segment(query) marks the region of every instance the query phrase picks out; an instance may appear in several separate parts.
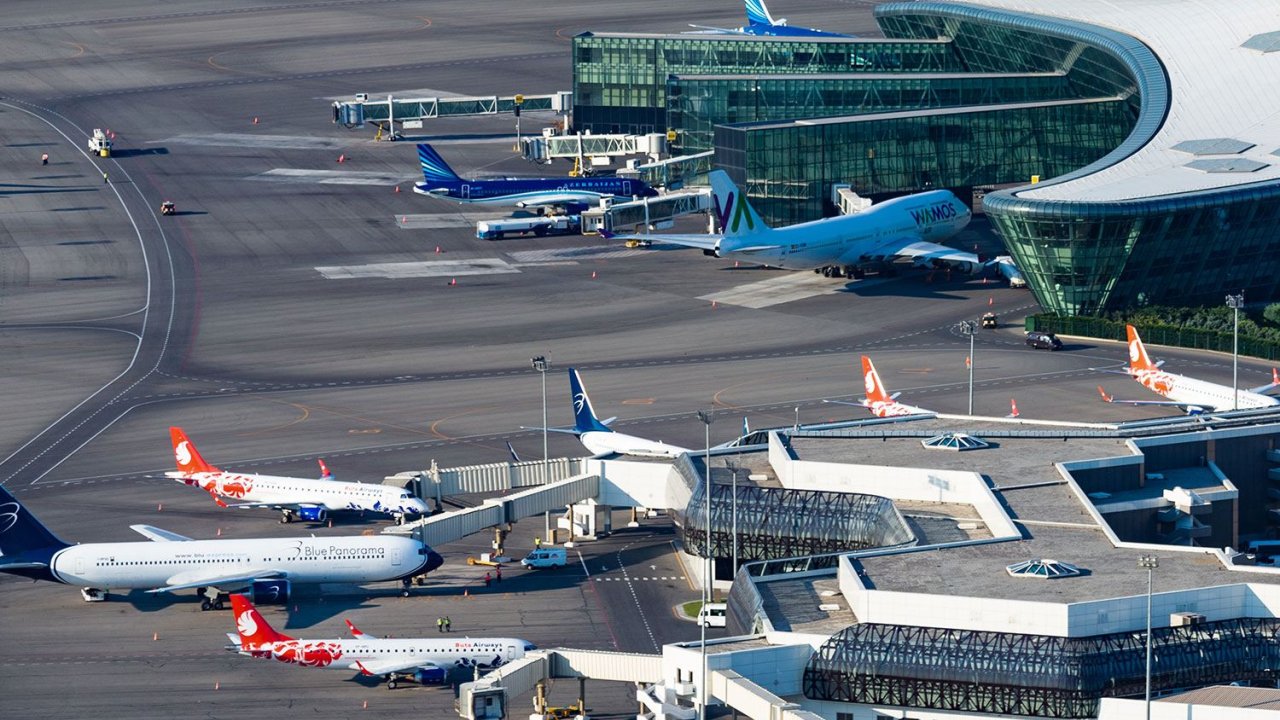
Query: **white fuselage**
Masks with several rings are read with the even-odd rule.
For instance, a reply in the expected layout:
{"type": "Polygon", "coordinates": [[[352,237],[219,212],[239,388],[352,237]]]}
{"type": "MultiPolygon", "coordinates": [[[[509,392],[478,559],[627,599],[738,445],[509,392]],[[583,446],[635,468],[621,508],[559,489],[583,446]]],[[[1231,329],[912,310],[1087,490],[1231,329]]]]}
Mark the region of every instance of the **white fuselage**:
{"type": "Polygon", "coordinates": [[[890,400],[885,401],[864,401],[864,406],[875,416],[881,418],[926,414],[935,414],[931,411],[890,400]]]}
{"type": "Polygon", "coordinates": [[[1233,400],[1232,387],[1165,372],[1161,370],[1131,370],[1130,375],[1137,381],[1149,389],[1175,402],[1212,407],[1214,411],[1225,411],[1235,409],[1256,409],[1280,405],[1280,399],[1275,397],[1245,390],[1236,390],[1238,399],[1233,400]]]}
{"type": "Polygon", "coordinates": [[[385,485],[238,473],[218,470],[218,471],[188,473],[171,471],[165,475],[186,484],[197,486],[218,496],[240,502],[259,503],[276,506],[295,506],[306,505],[323,507],[329,510],[365,510],[393,515],[420,514],[427,512],[426,504],[401,488],[385,485]]]}
{"type": "Polygon", "coordinates": [[[123,589],[142,588],[149,589],[185,583],[184,575],[195,579],[215,571],[220,575],[276,572],[292,583],[348,582],[355,583],[393,580],[416,574],[427,562],[426,546],[411,538],[388,535],[293,539],[273,538],[152,542],[90,543],[70,546],[55,553],[49,563],[53,577],[62,582],[83,587],[123,589]]]}
{"type": "Polygon", "coordinates": [[[972,213],[949,191],[939,190],[889,200],[856,214],[824,219],[778,228],[752,235],[725,238],[721,244],[720,257],[732,257],[743,247],[741,255],[770,266],[786,269],[811,269],[827,266],[854,265],[863,260],[877,257],[904,245],[904,239],[940,242],[952,236],[968,224],[972,213]]]}
{"type": "Polygon", "coordinates": [[[587,431],[580,434],[579,439],[584,446],[595,455],[602,455],[612,453],[644,457],[652,457],[673,458],[690,451],[689,449],[616,432],[587,431]]]}
{"type": "Polygon", "coordinates": [[[435,666],[446,669],[455,666],[473,666],[496,667],[521,658],[525,655],[525,641],[513,638],[405,639],[381,639],[366,636],[352,639],[311,640],[296,639],[268,642],[240,649],[240,653],[258,657],[268,657],[286,663],[312,667],[326,667],[336,669],[359,669],[358,663],[371,667],[394,665],[407,668],[435,666]]]}

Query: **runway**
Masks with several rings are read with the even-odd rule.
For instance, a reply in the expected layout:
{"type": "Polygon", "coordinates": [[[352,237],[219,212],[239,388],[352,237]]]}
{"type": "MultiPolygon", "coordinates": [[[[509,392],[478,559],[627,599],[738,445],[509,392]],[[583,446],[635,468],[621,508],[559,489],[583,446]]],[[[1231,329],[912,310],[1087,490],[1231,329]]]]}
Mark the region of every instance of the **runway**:
{"type": "MultiPolygon", "coordinates": [[[[66,1],[23,5],[0,25],[0,59],[8,81],[0,103],[0,334],[7,351],[0,355],[0,482],[69,541],[139,540],[127,525],[144,522],[200,538],[362,531],[379,527],[361,519],[328,527],[279,526],[271,513],[221,511],[200,494],[160,476],[172,467],[167,426],[182,425],[211,462],[232,469],[311,477],[321,456],[341,479],[374,481],[402,470],[486,463],[540,455],[542,401],[532,356],[549,356],[548,411],[553,426],[572,423],[565,369],[579,368],[597,409],[624,431],[694,448],[704,441],[697,409],[715,409],[712,444],[735,438],[744,416],[754,428],[860,417],[861,410],[822,402],[859,394],[858,354],[871,354],[886,383],[903,401],[954,414],[966,410],[969,346],[954,325],[993,309],[1005,326],[976,336],[975,411],[1004,416],[1013,397],[1024,417],[1112,420],[1159,416],[1160,410],[1101,404],[1095,385],[1136,396],[1137,385],[1093,370],[1125,359],[1121,344],[1072,341],[1055,354],[1023,345],[1020,318],[1036,309],[1029,292],[961,277],[929,283],[922,272],[856,282],[742,266],[687,250],[619,248],[589,236],[478,241],[471,211],[409,192],[418,168],[413,142],[373,142],[373,129],[352,131],[331,122],[330,99],[362,92],[403,97],[414,88],[468,95],[552,92],[571,88],[569,37],[586,30],[682,31],[689,24],[740,24],[740,5],[679,7],[653,0],[605,6],[580,0],[508,5],[499,18],[464,1],[354,0],[213,7],[205,3],[66,1]],[[111,159],[80,151],[93,127],[117,134],[111,159]],[[157,215],[162,200],[177,202],[177,216],[157,215]]],[[[454,712],[449,689],[410,687],[391,692],[348,674],[273,665],[224,651],[227,613],[200,613],[189,594],[86,605],[74,588],[0,578],[0,712],[10,717],[156,717],[295,713],[342,718],[364,710],[446,717],[454,712]]],[[[432,633],[437,613],[450,613],[457,632],[512,634],[540,645],[652,652],[663,643],[697,637],[695,625],[672,621],[671,607],[697,597],[670,549],[670,522],[660,519],[581,547],[580,566],[558,575],[510,573],[501,590],[473,592],[480,576],[464,556],[488,550],[486,534],[441,549],[448,561],[432,586],[404,601],[387,588],[329,588],[267,615],[298,634],[339,635],[344,616],[374,634],[432,633]]],[[[569,166],[530,166],[510,151],[511,117],[430,120],[422,131],[463,174],[564,173],[569,166]]],[[[869,6],[797,0],[786,8],[792,23],[863,33],[875,30],[869,6]]],[[[1170,370],[1229,383],[1230,357],[1155,348],[1170,370]]],[[[635,715],[630,688],[601,685],[587,697],[596,718],[635,715]]],[[[978,220],[960,240],[993,251],[999,243],[978,220]]],[[[552,434],[551,456],[583,455],[574,437],[552,434]]],[[[1245,360],[1240,383],[1265,383],[1270,367],[1245,360]]],[[[518,525],[512,549],[528,550],[540,519],[518,525]]],[[[526,135],[557,121],[551,114],[525,114],[526,135]]],[[[552,688],[557,705],[576,696],[576,682],[552,688]]]]}

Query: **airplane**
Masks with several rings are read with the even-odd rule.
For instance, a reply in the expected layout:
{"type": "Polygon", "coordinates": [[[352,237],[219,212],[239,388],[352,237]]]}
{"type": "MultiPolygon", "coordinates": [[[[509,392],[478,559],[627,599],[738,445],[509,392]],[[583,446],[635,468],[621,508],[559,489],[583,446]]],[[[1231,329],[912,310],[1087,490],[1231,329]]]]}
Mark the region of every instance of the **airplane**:
{"type": "Polygon", "coordinates": [[[974,273],[983,267],[977,256],[936,243],[956,234],[970,222],[971,212],[955,195],[946,190],[935,190],[888,200],[855,214],[826,218],[779,228],[769,228],[723,170],[709,172],[715,210],[723,232],[719,234],[683,234],[605,235],[610,238],[651,240],[698,248],[709,256],[738,259],[783,269],[813,270],[827,277],[862,277],[861,263],[895,257],[909,257],[918,263],[955,265],[974,273]]]}
{"type": "Polygon", "coordinates": [[[989,264],[994,265],[1001,275],[1008,281],[1011,288],[1026,288],[1027,284],[1025,279],[1021,272],[1016,266],[1011,256],[1007,255],[1002,255],[994,258],[989,264]]]}
{"type": "Polygon", "coordinates": [[[227,649],[258,658],[273,658],[281,662],[309,667],[358,670],[361,674],[385,678],[389,689],[396,689],[398,679],[410,679],[422,684],[443,682],[451,667],[496,667],[524,657],[525,653],[536,649],[535,645],[517,638],[379,638],[362,632],[349,620],[345,620],[353,639],[299,640],[276,631],[245,595],[233,594],[230,598],[237,631],[226,635],[231,642],[227,649]]]}
{"type": "Polygon", "coordinates": [[[937,413],[933,411],[901,403],[896,400],[900,393],[888,394],[870,358],[862,354],[861,359],[866,397],[862,401],[855,403],[833,400],[823,400],[828,403],[861,406],[866,408],[875,416],[879,418],[899,417],[911,415],[932,415],[937,413]]]}
{"type": "Polygon", "coordinates": [[[449,166],[434,148],[427,144],[419,144],[417,148],[425,182],[415,185],[414,192],[459,203],[501,206],[530,207],[552,206],[563,207],[570,212],[582,210],[608,197],[652,197],[658,194],[642,180],[612,176],[588,177],[516,177],[477,179],[462,178],[449,166]]]}
{"type": "Polygon", "coordinates": [[[673,458],[692,450],[685,448],[617,432],[608,426],[616,417],[602,421],[597,418],[588,395],[576,369],[568,368],[570,387],[576,425],[570,429],[548,428],[548,430],[575,434],[583,445],[596,456],[615,454],[636,456],[673,458]]]}
{"type": "Polygon", "coordinates": [[[1129,352],[1129,367],[1122,372],[1152,391],[1169,398],[1167,401],[1119,400],[1109,395],[1099,385],[1098,390],[1105,402],[1134,405],[1168,405],[1182,408],[1189,415],[1238,409],[1257,409],[1280,405],[1280,398],[1261,393],[1280,386],[1280,373],[1273,367],[1273,382],[1256,388],[1235,391],[1236,397],[1233,403],[1233,387],[1222,385],[1166,372],[1160,369],[1163,361],[1153,364],[1135,328],[1126,324],[1129,352]]]}
{"type": "Polygon", "coordinates": [[[207,463],[181,428],[171,426],[170,431],[177,470],[164,473],[167,477],[207,491],[219,507],[254,508],[273,508],[281,511],[280,523],[291,523],[296,516],[303,520],[323,522],[330,512],[344,510],[369,511],[391,515],[399,525],[404,523],[407,515],[423,515],[429,511],[426,503],[402,488],[384,485],[334,481],[322,459],[320,463],[322,475],[321,479],[313,479],[237,473],[222,470],[207,463]],[[248,501],[229,505],[222,498],[248,501]]]}
{"type": "Polygon", "coordinates": [[[144,589],[151,594],[196,588],[202,610],[221,609],[225,595],[218,587],[250,588],[261,601],[287,602],[292,584],[359,583],[401,580],[403,588],[401,594],[408,597],[411,579],[441,566],[444,558],[424,543],[409,537],[378,534],[350,536],[198,540],[147,525],[129,526],[150,541],[70,544],[59,539],[5,489],[0,486],[0,572],[81,587],[85,602],[106,601],[109,589],[144,589]]]}
{"type": "Polygon", "coordinates": [[[747,25],[739,28],[723,28],[690,24],[700,32],[689,34],[734,34],[756,36],[804,37],[828,37],[849,38],[854,36],[808,28],[789,26],[785,18],[775,20],[769,12],[763,0],[745,0],[747,25]]]}

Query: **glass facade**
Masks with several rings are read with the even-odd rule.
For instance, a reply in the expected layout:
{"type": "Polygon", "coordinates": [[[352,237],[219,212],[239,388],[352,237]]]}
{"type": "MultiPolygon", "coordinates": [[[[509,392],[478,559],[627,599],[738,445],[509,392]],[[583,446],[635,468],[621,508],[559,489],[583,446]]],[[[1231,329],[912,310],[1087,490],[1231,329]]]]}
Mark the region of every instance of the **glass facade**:
{"type": "Polygon", "coordinates": [[[876,40],[833,38],[805,38],[708,35],[658,35],[582,33],[573,39],[574,110],[573,123],[575,130],[597,133],[646,133],[667,131],[667,79],[669,75],[709,75],[922,72],[961,72],[966,70],[944,40],[876,40]]]}
{"type": "MultiPolygon", "coordinates": [[[[1144,632],[1126,632],[1080,638],[1073,638],[860,623],[849,627],[828,639],[811,658],[804,672],[803,693],[811,699],[953,711],[1056,718],[1096,718],[1101,697],[1142,696],[1145,686],[1146,641],[1144,632]]],[[[1275,683],[1280,676],[1280,618],[1242,618],[1182,627],[1152,629],[1152,691],[1241,682],[1275,683]]]]}
{"type": "MultiPolygon", "coordinates": [[[[917,540],[891,501],[883,497],[852,493],[794,490],[778,487],[762,487],[745,481],[745,475],[735,490],[728,477],[716,477],[712,487],[710,555],[717,560],[717,576],[731,577],[735,524],[737,531],[737,553],[740,563],[808,556],[817,554],[913,544],[917,540]]],[[[676,465],[691,494],[684,509],[672,512],[676,533],[686,552],[703,558],[707,544],[705,486],[700,473],[691,465],[676,465]]],[[[716,469],[715,476],[723,475],[727,471],[716,469]]]]}
{"type": "Polygon", "coordinates": [[[795,224],[832,214],[831,189],[835,183],[847,183],[862,196],[881,196],[939,188],[959,188],[1027,180],[1033,175],[1052,176],[1091,163],[1111,151],[1127,135],[1132,123],[1125,101],[1115,99],[1001,107],[963,108],[926,114],[898,113],[787,123],[720,125],[715,128],[716,162],[746,193],[755,209],[772,224],[795,224]]]}
{"type": "Polygon", "coordinates": [[[842,74],[836,75],[670,76],[667,81],[667,126],[679,133],[679,147],[686,153],[712,149],[714,125],[848,115],[887,111],[1050,101],[1077,97],[1064,74],[1047,73],[1028,75],[984,75],[978,76],[922,74],[870,75],[842,74]]]}

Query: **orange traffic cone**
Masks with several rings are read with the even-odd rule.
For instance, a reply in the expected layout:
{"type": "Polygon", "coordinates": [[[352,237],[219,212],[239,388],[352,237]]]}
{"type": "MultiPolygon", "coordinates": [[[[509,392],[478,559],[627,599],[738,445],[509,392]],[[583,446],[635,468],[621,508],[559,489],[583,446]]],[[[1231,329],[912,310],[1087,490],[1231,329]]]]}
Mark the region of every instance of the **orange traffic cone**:
{"type": "Polygon", "coordinates": [[[215,681],[215,691],[220,689],[220,683],[219,681],[215,681]]]}
{"type": "Polygon", "coordinates": [[[163,509],[163,504],[158,502],[157,511],[162,511],[163,509]]]}
{"type": "Polygon", "coordinates": [[[402,216],[401,219],[401,223],[402,225],[407,224],[407,216],[402,216]]]}
{"type": "Polygon", "coordinates": [[[367,709],[368,705],[367,701],[366,699],[363,703],[362,709],[367,709]]]}
{"type": "Polygon", "coordinates": [[[597,273],[596,271],[592,271],[591,279],[596,279],[597,277],[597,273]]]}
{"type": "Polygon", "coordinates": [[[222,531],[220,527],[219,527],[216,532],[216,536],[219,537],[221,537],[222,533],[222,531]]]}
{"type": "Polygon", "coordinates": [[[258,123],[259,125],[259,119],[256,115],[253,119],[253,124],[257,125],[258,123]]]}
{"type": "Polygon", "coordinates": [[[153,641],[158,641],[158,632],[153,632],[153,641]]]}
{"type": "Polygon", "coordinates": [[[1010,417],[1017,418],[1020,414],[1017,407],[1016,403],[1016,399],[1011,398],[1011,410],[1010,417]]]}
{"type": "Polygon", "coordinates": [[[991,306],[993,306],[994,302],[994,298],[993,297],[989,297],[989,301],[988,305],[991,306]]]}
{"type": "Polygon", "coordinates": [[[337,160],[338,163],[344,163],[345,161],[345,154],[340,154],[340,155],[337,160]]]}
{"type": "Polygon", "coordinates": [[[401,192],[401,190],[400,186],[396,185],[394,189],[394,193],[398,193],[397,194],[401,192]]]}
{"type": "Polygon", "coordinates": [[[715,300],[713,300],[711,305],[712,309],[716,309],[717,307],[717,301],[715,300]]]}
{"type": "Polygon", "coordinates": [[[331,518],[328,521],[328,527],[331,528],[333,527],[333,522],[331,518]]]}
{"type": "Polygon", "coordinates": [[[449,286],[456,286],[457,284],[456,278],[452,278],[449,284],[449,286]]]}
{"type": "Polygon", "coordinates": [[[438,244],[435,248],[435,253],[440,255],[442,251],[440,246],[438,244]]]}

